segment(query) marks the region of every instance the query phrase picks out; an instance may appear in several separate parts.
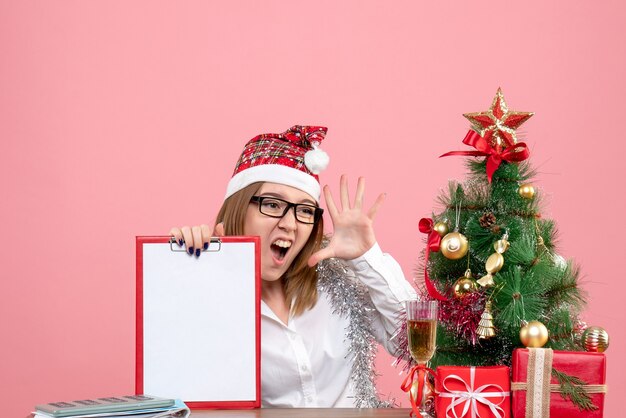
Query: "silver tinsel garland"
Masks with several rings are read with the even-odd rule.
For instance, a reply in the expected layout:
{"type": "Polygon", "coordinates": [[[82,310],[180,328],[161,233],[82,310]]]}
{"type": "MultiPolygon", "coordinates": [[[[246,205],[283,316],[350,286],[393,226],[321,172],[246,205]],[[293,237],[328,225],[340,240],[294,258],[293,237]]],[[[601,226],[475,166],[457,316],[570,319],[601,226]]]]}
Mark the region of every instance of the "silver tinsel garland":
{"type": "Polygon", "coordinates": [[[346,331],[346,337],[350,343],[349,351],[353,364],[351,374],[351,379],[355,389],[355,406],[359,408],[386,408],[391,407],[390,402],[380,400],[376,391],[375,382],[377,376],[374,365],[377,349],[377,344],[372,333],[372,316],[375,308],[369,296],[367,287],[356,278],[354,273],[338,259],[329,259],[318,263],[318,289],[329,296],[334,313],[349,319],[349,325],[346,331]]]}

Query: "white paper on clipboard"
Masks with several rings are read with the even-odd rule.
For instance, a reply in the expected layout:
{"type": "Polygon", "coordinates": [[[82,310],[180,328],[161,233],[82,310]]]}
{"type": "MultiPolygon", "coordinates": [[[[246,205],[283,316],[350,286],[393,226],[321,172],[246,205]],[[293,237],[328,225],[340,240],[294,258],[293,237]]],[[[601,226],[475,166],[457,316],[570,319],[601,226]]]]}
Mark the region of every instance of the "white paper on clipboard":
{"type": "Polygon", "coordinates": [[[137,308],[137,391],[154,395],[182,399],[192,407],[254,407],[260,405],[260,383],[259,352],[260,346],[259,295],[260,283],[258,259],[258,237],[226,237],[217,242],[211,242],[208,250],[203,252],[200,257],[191,256],[175,244],[170,246],[169,237],[137,237],[137,308]]]}

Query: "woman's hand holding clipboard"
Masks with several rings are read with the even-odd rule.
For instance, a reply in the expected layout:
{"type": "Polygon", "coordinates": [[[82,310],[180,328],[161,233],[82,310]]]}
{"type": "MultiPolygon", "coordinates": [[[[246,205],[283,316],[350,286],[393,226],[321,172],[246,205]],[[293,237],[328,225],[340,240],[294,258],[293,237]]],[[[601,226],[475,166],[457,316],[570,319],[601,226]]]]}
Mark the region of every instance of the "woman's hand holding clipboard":
{"type": "Polygon", "coordinates": [[[186,245],[187,251],[190,255],[200,256],[201,252],[208,249],[212,236],[220,237],[225,235],[223,223],[219,223],[212,232],[212,228],[206,224],[191,227],[187,226],[180,227],[174,227],[170,230],[170,234],[180,246],[186,245]]]}

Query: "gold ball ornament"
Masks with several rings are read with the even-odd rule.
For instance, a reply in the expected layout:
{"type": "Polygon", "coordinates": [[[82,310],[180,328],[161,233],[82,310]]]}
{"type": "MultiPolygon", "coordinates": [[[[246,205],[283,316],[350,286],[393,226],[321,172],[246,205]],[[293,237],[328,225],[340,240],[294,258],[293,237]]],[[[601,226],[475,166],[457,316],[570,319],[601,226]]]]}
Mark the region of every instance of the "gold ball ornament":
{"type": "Polygon", "coordinates": [[[434,230],[442,237],[446,235],[449,231],[449,229],[447,223],[443,222],[438,222],[434,224],[433,229],[434,230]]]}
{"type": "Polygon", "coordinates": [[[447,234],[442,238],[440,246],[440,250],[445,257],[449,259],[455,260],[459,259],[463,257],[467,254],[469,246],[468,241],[466,237],[460,233],[455,231],[447,234]]]}
{"type": "Polygon", "coordinates": [[[597,326],[591,326],[586,328],[582,335],[582,342],[584,347],[586,351],[591,352],[596,352],[601,353],[605,352],[608,348],[609,344],[609,336],[606,330],[601,327],[597,326]]]}
{"type": "Polygon", "coordinates": [[[539,321],[530,321],[521,327],[520,334],[520,339],[523,345],[527,347],[534,348],[538,348],[542,347],[547,343],[549,336],[548,331],[544,324],[539,321]]]}
{"type": "Polygon", "coordinates": [[[535,194],[535,189],[533,185],[529,183],[525,184],[523,184],[519,187],[518,192],[518,193],[522,198],[527,199],[533,199],[533,198],[535,194]]]}
{"type": "Polygon", "coordinates": [[[464,276],[459,278],[455,283],[453,290],[454,294],[456,298],[461,298],[476,291],[478,287],[476,281],[472,278],[470,270],[467,270],[464,276]]]}

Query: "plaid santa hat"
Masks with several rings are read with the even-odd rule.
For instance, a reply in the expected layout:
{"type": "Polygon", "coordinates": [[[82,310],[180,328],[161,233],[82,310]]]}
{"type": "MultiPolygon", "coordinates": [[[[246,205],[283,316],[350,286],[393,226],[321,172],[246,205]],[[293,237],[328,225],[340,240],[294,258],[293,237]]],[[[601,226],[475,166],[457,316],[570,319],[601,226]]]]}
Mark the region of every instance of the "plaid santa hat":
{"type": "Polygon", "coordinates": [[[319,202],[321,192],[319,180],[317,175],[327,167],[329,160],[328,155],[318,147],[327,133],[327,127],[297,125],[280,134],[262,134],[255,137],[247,143],[237,163],[232,177],[228,184],[225,199],[254,182],[271,182],[294,187],[307,193],[319,202]]]}

